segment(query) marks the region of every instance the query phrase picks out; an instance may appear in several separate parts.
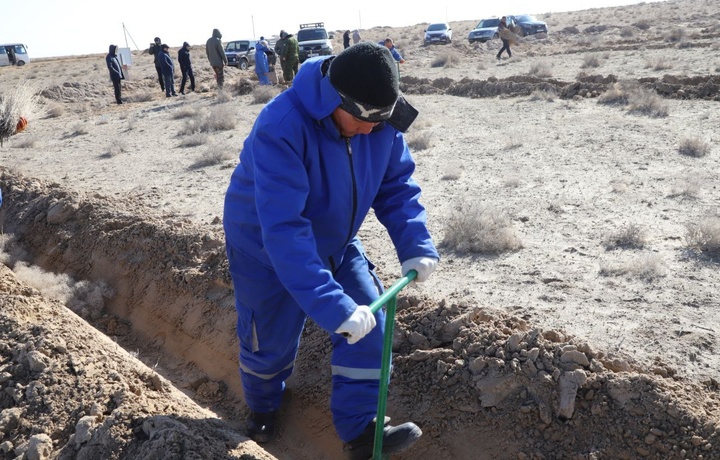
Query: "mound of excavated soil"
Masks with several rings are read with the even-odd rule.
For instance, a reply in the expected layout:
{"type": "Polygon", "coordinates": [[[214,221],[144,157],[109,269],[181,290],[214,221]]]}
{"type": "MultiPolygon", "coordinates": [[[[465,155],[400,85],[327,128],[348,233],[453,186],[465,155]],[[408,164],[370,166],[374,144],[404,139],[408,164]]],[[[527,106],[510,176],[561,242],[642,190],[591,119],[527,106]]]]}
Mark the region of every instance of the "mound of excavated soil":
{"type": "MultiPolygon", "coordinates": [[[[717,382],[691,383],[674,378],[674,371],[659,365],[650,373],[556,331],[542,331],[520,318],[491,315],[476,306],[404,296],[399,301],[394,349],[394,377],[389,399],[389,414],[398,420],[413,419],[426,433],[416,448],[399,458],[720,458],[720,395],[717,382]]],[[[97,327],[109,334],[128,334],[119,324],[127,324],[138,334],[134,342],[166,359],[192,361],[205,376],[191,383],[175,377],[172,382],[220,412],[240,396],[235,367],[236,340],[233,325],[232,294],[227,285],[226,264],[218,237],[187,224],[158,221],[101,197],[84,197],[56,186],[4,172],[0,181],[7,198],[0,222],[34,261],[94,282],[105,282],[114,294],[99,310],[81,309],[97,327]]],[[[170,383],[129,356],[111,340],[88,328],[70,311],[18,283],[6,269],[2,273],[2,416],[3,449],[11,458],[25,452],[29,458],[43,458],[43,451],[70,458],[152,458],[154,448],[176,453],[176,458],[235,458],[245,452],[242,437],[173,389],[170,383]]],[[[333,437],[326,405],[329,393],[329,340],[321,329],[311,325],[304,335],[297,370],[290,383],[292,398],[284,414],[277,456],[281,458],[337,458],[339,446],[333,437]]]]}
{"type": "Polygon", "coordinates": [[[7,267],[0,265],[0,385],[3,390],[0,394],[0,456],[7,459],[43,460],[52,458],[93,460],[100,459],[274,459],[251,441],[232,430],[211,411],[203,409],[171,385],[168,381],[133,357],[109,338],[92,327],[61,304],[42,297],[38,291],[20,283],[7,267]]]}

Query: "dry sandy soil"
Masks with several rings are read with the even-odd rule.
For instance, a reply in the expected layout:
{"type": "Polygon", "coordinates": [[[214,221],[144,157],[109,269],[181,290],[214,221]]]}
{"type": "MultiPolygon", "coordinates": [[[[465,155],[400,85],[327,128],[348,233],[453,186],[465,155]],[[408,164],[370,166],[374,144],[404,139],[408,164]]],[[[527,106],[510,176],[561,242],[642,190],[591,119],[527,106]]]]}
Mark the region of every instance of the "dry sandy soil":
{"type": "MultiPolygon", "coordinates": [[[[720,459],[720,301],[719,151],[716,144],[720,122],[720,5],[717,1],[685,0],[539,16],[551,27],[549,36],[524,38],[513,49],[513,58],[497,62],[498,41],[468,46],[465,36],[480,17],[452,24],[456,40],[448,46],[421,47],[423,26],[362,30],[365,40],[392,36],[408,61],[402,67],[402,89],[422,114],[408,134],[433,231],[443,260],[429,281],[400,295],[389,412],[395,421],[414,420],[426,433],[417,446],[399,459],[720,459]]],[[[127,105],[115,106],[102,54],[38,60],[22,68],[0,68],[0,97],[25,84],[38,92],[26,131],[11,136],[0,150],[1,225],[0,282],[0,458],[334,459],[342,457],[328,413],[330,345],[324,333],[311,324],[305,334],[277,440],[261,448],[242,436],[245,414],[237,372],[235,317],[220,220],[223,195],[243,141],[264,101],[282,88],[258,88],[253,73],[229,69],[226,91],[218,94],[201,45],[192,49],[199,91],[167,100],[158,88],[151,57],[137,52],[130,80],[123,83],[127,105]]],[[[360,233],[387,286],[397,279],[400,269],[387,235],[371,216],[360,233]]]]}

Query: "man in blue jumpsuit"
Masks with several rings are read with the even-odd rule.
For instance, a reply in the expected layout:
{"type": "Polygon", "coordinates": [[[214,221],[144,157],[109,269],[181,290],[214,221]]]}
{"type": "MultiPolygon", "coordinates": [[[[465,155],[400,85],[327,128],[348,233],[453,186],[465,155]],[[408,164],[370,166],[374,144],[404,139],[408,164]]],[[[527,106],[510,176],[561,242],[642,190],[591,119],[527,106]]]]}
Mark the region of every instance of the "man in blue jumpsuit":
{"type": "MultiPolygon", "coordinates": [[[[235,291],[240,347],[240,367],[245,399],[249,407],[248,433],[256,442],[267,442],[274,436],[276,417],[287,379],[291,375],[305,321],[308,316],[329,333],[333,345],[331,410],[335,427],[351,460],[372,457],[374,423],[377,407],[385,313],[381,310],[373,315],[369,307],[383,289],[356,235],[371,207],[392,238],[404,274],[417,270],[416,282],[423,282],[435,268],[439,257],[426,226],[426,209],[419,203],[420,189],[411,176],[415,167],[403,134],[418,114],[399,92],[397,67],[388,49],[365,41],[336,55],[307,59],[290,87],[262,109],[244,145],[225,198],[224,221],[229,263],[235,291]]],[[[383,453],[395,453],[409,448],[423,433],[411,422],[384,428],[383,453]]]]}

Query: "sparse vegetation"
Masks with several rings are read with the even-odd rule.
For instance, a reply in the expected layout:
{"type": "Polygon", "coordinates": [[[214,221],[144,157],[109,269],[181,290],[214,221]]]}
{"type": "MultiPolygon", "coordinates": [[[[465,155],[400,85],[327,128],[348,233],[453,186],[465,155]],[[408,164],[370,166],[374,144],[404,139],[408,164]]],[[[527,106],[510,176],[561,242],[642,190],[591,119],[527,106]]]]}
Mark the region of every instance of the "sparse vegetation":
{"type": "Polygon", "coordinates": [[[195,133],[188,136],[184,137],[182,141],[180,142],[179,146],[185,148],[190,147],[194,147],[207,144],[209,137],[206,133],[195,133]]]}
{"type": "Polygon", "coordinates": [[[30,148],[37,148],[40,144],[39,140],[36,136],[31,135],[27,136],[23,136],[12,145],[16,148],[23,148],[21,149],[30,148]]]}
{"type": "Polygon", "coordinates": [[[596,68],[600,66],[600,59],[597,54],[592,54],[585,56],[583,59],[583,63],[581,64],[581,68],[596,68]]]}
{"type": "Polygon", "coordinates": [[[678,148],[678,152],[682,155],[699,158],[708,155],[711,150],[711,145],[707,142],[701,139],[695,138],[684,138],[680,143],[678,148]]]}
{"type": "Polygon", "coordinates": [[[714,258],[720,257],[720,217],[716,215],[710,215],[699,218],[698,222],[691,222],[686,225],[687,230],[686,239],[688,247],[698,250],[714,258]]]}
{"type": "Polygon", "coordinates": [[[459,64],[460,60],[459,56],[455,53],[448,52],[444,52],[435,57],[431,63],[431,67],[435,68],[440,67],[453,67],[459,64]]]}
{"type": "Polygon", "coordinates": [[[599,273],[602,276],[624,276],[641,280],[649,283],[657,280],[665,275],[665,270],[661,257],[655,254],[641,256],[632,262],[615,264],[605,263],[601,265],[599,273]]]}
{"type": "Polygon", "coordinates": [[[190,169],[197,169],[217,165],[233,158],[232,149],[225,146],[212,144],[208,147],[196,160],[190,167],[190,169]]]}
{"type": "Polygon", "coordinates": [[[433,145],[431,132],[427,131],[413,131],[406,136],[406,141],[409,147],[414,151],[418,151],[425,150],[429,149],[433,145]]]}
{"type": "Polygon", "coordinates": [[[172,119],[176,119],[193,118],[199,115],[199,110],[194,106],[186,105],[178,108],[172,112],[172,119]]]}
{"type": "Polygon", "coordinates": [[[607,250],[616,249],[639,249],[644,247],[647,241],[646,232],[640,226],[631,223],[622,229],[607,235],[604,239],[603,243],[607,250]]]}
{"type": "Polygon", "coordinates": [[[668,33],[664,36],[664,40],[668,42],[675,43],[681,42],[687,38],[687,31],[683,28],[677,28],[674,29],[668,33]]]}
{"type": "Polygon", "coordinates": [[[447,163],[443,168],[443,171],[441,176],[441,180],[455,180],[459,179],[462,174],[462,164],[456,161],[447,163]]]}
{"type": "Polygon", "coordinates": [[[198,112],[194,117],[185,119],[185,128],[184,133],[191,134],[201,132],[206,132],[230,130],[236,128],[236,117],[231,106],[224,105],[216,105],[208,112],[198,112]]]}
{"type": "Polygon", "coordinates": [[[119,139],[114,141],[106,148],[106,152],[100,156],[106,158],[111,158],[119,155],[128,151],[128,146],[127,142],[123,139],[119,139]]]}
{"type": "Polygon", "coordinates": [[[548,78],[552,76],[552,72],[549,64],[541,61],[542,62],[534,62],[531,66],[528,72],[528,75],[533,75],[539,78],[548,78]]]}
{"type": "Polygon", "coordinates": [[[651,23],[650,21],[646,19],[642,19],[642,20],[636,22],[631,25],[641,30],[647,30],[651,27],[651,23]]]}
{"type": "Polygon", "coordinates": [[[453,215],[449,217],[445,225],[445,234],[440,246],[461,253],[477,253],[494,254],[517,250],[523,247],[513,227],[511,219],[507,213],[487,205],[469,200],[465,200],[455,208],[453,215]]]}
{"type": "Polygon", "coordinates": [[[669,105],[659,96],[654,91],[648,90],[634,83],[622,82],[618,82],[605,92],[598,97],[598,103],[612,105],[623,105],[628,107],[628,112],[656,117],[666,117],[669,113],[669,105]]]}
{"type": "Polygon", "coordinates": [[[255,87],[252,93],[253,101],[256,104],[265,104],[267,103],[280,93],[279,92],[278,89],[272,86],[260,85],[255,87]]]}
{"type": "Polygon", "coordinates": [[[75,136],[84,135],[89,133],[86,122],[77,122],[72,125],[70,133],[71,136],[75,136]]]}

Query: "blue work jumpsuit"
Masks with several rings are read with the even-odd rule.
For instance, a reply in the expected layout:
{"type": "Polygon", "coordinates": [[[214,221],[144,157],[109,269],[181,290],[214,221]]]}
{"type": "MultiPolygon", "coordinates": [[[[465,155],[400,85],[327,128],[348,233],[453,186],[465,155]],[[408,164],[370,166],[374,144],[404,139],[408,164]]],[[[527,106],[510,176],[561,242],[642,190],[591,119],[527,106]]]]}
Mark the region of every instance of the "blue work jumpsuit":
{"type": "Polygon", "coordinates": [[[338,435],[345,443],[359,436],[376,415],[385,314],[382,310],[376,313],[377,326],[356,344],[349,345],[344,337],[334,333],[359,305],[369,305],[383,290],[356,235],[371,207],[389,233],[400,261],[423,256],[439,258],[426,226],[426,211],[419,202],[420,188],[411,177],[415,167],[403,135],[389,124],[381,123],[370,134],[342,138],[330,115],[342,102],[326,74],[328,56],[309,59],[303,64],[291,87],[272,100],[259,114],[242,150],[225,197],[224,224],[230,268],[235,291],[240,347],[240,370],[246,402],[253,412],[269,412],[279,408],[286,380],[292,372],[304,323],[308,316],[329,333],[333,344],[331,413],[338,435]]]}

